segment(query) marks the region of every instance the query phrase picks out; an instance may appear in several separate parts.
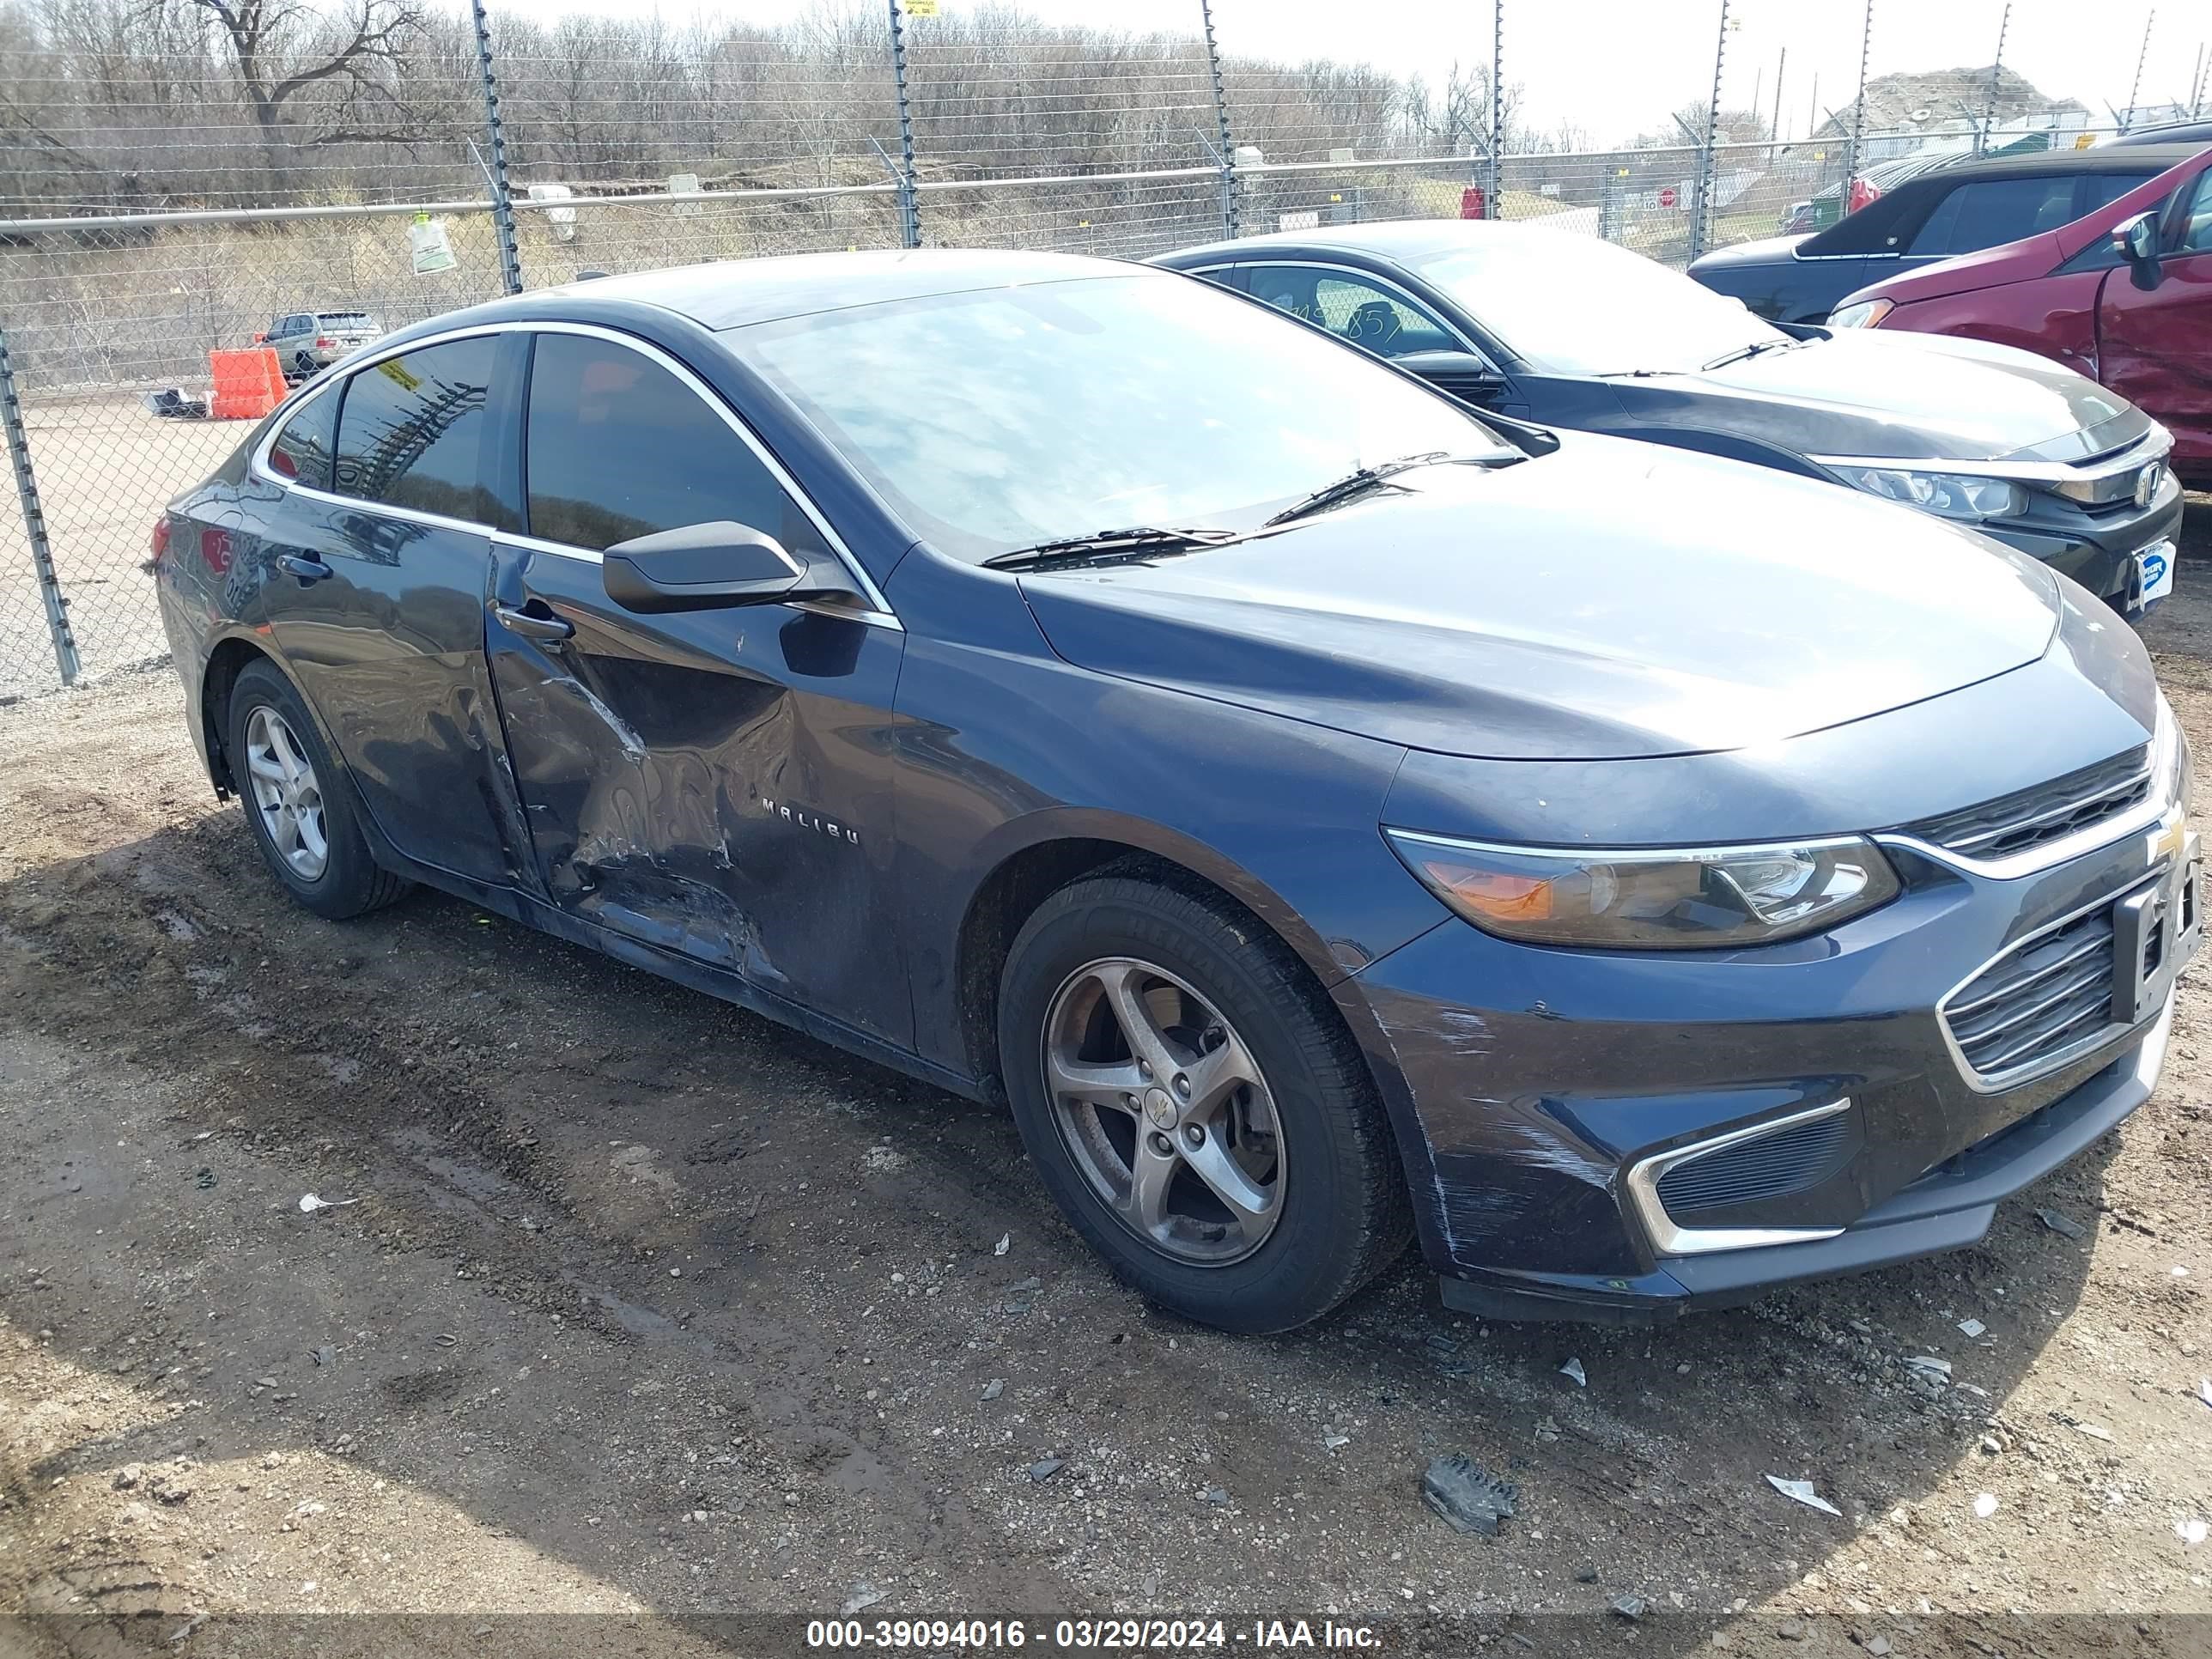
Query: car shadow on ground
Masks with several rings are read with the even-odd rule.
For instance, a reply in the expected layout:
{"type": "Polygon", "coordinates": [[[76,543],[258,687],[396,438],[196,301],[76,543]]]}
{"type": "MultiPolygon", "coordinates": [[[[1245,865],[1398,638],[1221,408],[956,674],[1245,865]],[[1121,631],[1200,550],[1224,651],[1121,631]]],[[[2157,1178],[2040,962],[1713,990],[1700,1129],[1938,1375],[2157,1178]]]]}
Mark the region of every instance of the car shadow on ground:
{"type": "Polygon", "coordinates": [[[0,1212],[0,1320],[17,1375],[45,1377],[50,1408],[7,1452],[15,1549],[0,1606],[56,1608],[534,1608],[697,1622],[720,1609],[831,1613],[864,1597],[873,1618],[975,1611],[1443,1612],[1483,1628],[1644,1596],[1643,1648],[1680,1652],[1928,1494],[2008,1428],[2008,1398],[2080,1297],[2093,1249],[2037,1221],[2039,1205],[2094,1230],[2108,1197],[2114,1138],[2010,1205],[1978,1248],[1657,1328],[1486,1326],[1446,1313],[1411,1260],[1330,1322],[1273,1340],[1232,1340],[1153,1314],[1110,1279],[1051,1212],[1007,1120],[689,993],[428,893],[355,925],[322,924],[282,901],[233,808],[15,873],[0,884],[0,1125],[21,1176],[0,1212]],[[1460,1451],[1520,1486],[1519,1513],[1495,1540],[1452,1534],[1419,1504],[1422,1468],[1460,1451]],[[190,1496],[165,1505],[116,1473],[179,1459],[190,1496]],[[1839,1517],[1791,1503],[1765,1476],[1808,1480],[1839,1517]],[[302,1214],[303,1194],[349,1201],[302,1214]]]}

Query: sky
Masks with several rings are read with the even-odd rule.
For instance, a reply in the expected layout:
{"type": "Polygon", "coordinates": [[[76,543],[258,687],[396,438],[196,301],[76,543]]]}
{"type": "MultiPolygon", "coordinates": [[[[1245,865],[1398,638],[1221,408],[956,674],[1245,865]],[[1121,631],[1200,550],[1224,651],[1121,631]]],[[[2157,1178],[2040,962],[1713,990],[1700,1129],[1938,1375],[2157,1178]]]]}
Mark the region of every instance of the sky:
{"type": "MultiPolygon", "coordinates": [[[[1671,111],[1706,98],[1711,83],[1720,0],[1504,0],[1505,82],[1523,83],[1528,119],[1542,131],[1571,122],[1602,144],[1663,127],[1671,111]]],[[[2212,6],[2201,0],[2169,0],[2156,9],[2138,0],[2012,0],[2004,61],[2049,95],[2074,97],[2097,112],[2127,102],[2148,21],[2151,24],[2140,102],[2186,101],[2199,50],[2212,35],[2212,6]]],[[[1492,5],[1474,0],[1216,0],[1216,28],[1224,52],[1363,61],[1440,82],[1453,62],[1486,61],[1491,50],[1492,5]]],[[[1804,131],[1816,86],[1824,111],[1849,104],[1858,71],[1862,0],[1733,0],[1721,106],[1772,107],[1778,54],[1788,49],[1782,100],[1784,135],[1804,131]]],[[[1996,47],[2003,0],[1875,0],[1869,74],[1987,65],[1996,47]]],[[[574,12],[688,21],[696,16],[774,22],[805,11],[813,0],[491,0],[495,13],[507,6],[545,16],[574,12]]],[[[1049,21],[1195,33],[1200,0],[1030,0],[1020,9],[1049,21]]],[[[939,0],[946,15],[969,9],[977,0],[939,0]]]]}

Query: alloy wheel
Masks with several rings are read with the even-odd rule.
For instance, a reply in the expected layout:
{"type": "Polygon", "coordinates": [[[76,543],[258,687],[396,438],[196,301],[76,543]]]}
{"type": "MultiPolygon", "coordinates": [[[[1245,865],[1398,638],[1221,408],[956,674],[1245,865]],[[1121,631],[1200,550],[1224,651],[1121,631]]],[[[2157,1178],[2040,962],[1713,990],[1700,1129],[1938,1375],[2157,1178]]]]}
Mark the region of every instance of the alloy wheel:
{"type": "Polygon", "coordinates": [[[327,866],[329,852],[323,795],[318,777],[302,744],[281,714],[270,707],[252,708],[247,720],[246,767],[256,806],[272,846],[289,867],[304,881],[319,879],[327,866]]]}
{"type": "Polygon", "coordinates": [[[1042,1069],[1055,1126],[1086,1182],[1121,1223],[1158,1249],[1181,1262],[1221,1267],[1251,1255],[1272,1232],[1282,1212],[1285,1152],[1273,1097],[1249,1048],[1224,1018],[1187,982],[1158,965],[1132,957],[1110,957],[1088,963],[1068,977],[1053,997],[1045,1024],[1042,1069]]]}

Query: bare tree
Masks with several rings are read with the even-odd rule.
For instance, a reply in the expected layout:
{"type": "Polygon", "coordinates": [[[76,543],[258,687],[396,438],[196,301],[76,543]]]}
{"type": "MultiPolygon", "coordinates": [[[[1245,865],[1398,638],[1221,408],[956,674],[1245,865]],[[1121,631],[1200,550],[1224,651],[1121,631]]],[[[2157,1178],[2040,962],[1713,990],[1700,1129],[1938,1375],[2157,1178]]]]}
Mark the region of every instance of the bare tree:
{"type": "MultiPolygon", "coordinates": [[[[288,153],[299,148],[368,143],[420,143],[430,137],[421,111],[410,108],[404,94],[405,53],[424,27],[423,8],[414,0],[354,0],[349,14],[327,21],[290,0],[185,0],[216,21],[232,51],[241,93],[252,114],[272,178],[280,189],[289,185],[292,171],[288,153]]],[[[154,7],[165,9],[171,0],[151,0],[154,7]]]]}

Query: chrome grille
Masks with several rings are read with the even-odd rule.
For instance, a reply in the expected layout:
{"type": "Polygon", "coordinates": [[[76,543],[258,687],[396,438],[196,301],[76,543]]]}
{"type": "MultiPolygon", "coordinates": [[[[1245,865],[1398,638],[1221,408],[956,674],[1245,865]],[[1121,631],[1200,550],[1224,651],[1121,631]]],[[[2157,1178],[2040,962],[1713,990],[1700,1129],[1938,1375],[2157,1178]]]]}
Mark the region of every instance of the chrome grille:
{"type": "Polygon", "coordinates": [[[1984,1085],[2019,1079],[2061,1062],[2088,1047],[2113,1024],[2114,935],[2110,906],[2101,907],[2006,954],[1947,999],[1940,1013],[1965,1065],[1984,1085]]]}
{"type": "Polygon", "coordinates": [[[2131,809],[2148,798],[2152,786],[2150,747],[2147,744],[2106,761],[2036,786],[1905,827],[1903,832],[1966,857],[1997,859],[2053,842],[2131,809]]]}

